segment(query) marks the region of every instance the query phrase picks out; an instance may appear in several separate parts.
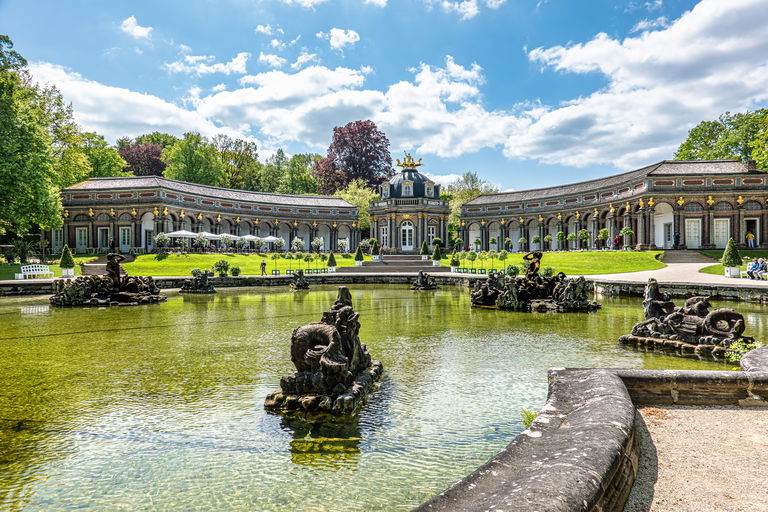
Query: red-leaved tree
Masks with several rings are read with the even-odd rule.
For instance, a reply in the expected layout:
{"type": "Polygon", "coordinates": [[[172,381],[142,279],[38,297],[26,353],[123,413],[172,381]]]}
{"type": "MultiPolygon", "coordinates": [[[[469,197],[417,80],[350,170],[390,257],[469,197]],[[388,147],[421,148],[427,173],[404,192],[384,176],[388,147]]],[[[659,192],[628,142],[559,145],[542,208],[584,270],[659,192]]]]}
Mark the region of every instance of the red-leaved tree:
{"type": "Polygon", "coordinates": [[[363,121],[358,120],[341,127],[334,127],[333,139],[328,149],[327,156],[317,162],[313,169],[313,174],[319,185],[318,192],[325,194],[332,194],[338,190],[345,188],[348,183],[358,178],[364,180],[369,186],[374,187],[388,180],[393,174],[392,161],[389,149],[389,141],[384,133],[378,130],[375,124],[371,120],[363,121]]]}
{"type": "Polygon", "coordinates": [[[137,176],[162,176],[166,166],[165,162],[161,158],[163,148],[158,144],[150,143],[144,144],[130,144],[123,146],[120,150],[120,156],[129,164],[123,171],[132,173],[137,176]]]}

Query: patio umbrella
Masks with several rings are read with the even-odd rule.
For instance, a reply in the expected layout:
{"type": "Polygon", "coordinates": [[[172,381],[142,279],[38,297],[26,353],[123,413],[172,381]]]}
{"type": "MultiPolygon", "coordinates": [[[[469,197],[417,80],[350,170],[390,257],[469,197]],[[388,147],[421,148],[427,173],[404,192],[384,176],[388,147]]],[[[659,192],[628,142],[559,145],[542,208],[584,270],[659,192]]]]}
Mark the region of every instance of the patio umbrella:
{"type": "Polygon", "coordinates": [[[203,236],[205,239],[210,240],[218,240],[221,238],[220,235],[218,235],[203,231],[197,234],[203,236]]]}
{"type": "Polygon", "coordinates": [[[167,233],[165,234],[169,237],[182,238],[196,238],[198,234],[190,231],[182,230],[178,230],[180,231],[175,231],[167,233]]]}
{"type": "Polygon", "coordinates": [[[268,236],[261,239],[263,243],[272,243],[278,240],[280,238],[273,236],[268,236]]]}
{"type": "Polygon", "coordinates": [[[250,235],[245,235],[241,237],[240,238],[246,241],[249,241],[264,240],[259,237],[252,235],[248,234],[250,235]]]}

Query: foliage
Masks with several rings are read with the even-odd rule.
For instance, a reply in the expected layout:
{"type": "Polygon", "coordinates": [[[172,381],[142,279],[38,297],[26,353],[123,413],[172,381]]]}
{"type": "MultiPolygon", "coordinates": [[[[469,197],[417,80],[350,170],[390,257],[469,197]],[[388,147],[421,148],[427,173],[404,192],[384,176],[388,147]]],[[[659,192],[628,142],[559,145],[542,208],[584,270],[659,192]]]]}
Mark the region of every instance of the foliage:
{"type": "Polygon", "coordinates": [[[223,166],[223,173],[219,183],[224,187],[248,190],[259,190],[259,179],[262,165],[258,162],[257,146],[255,142],[232,138],[226,135],[220,134],[212,138],[211,142],[214,147],[223,166]]]}
{"type": "Polygon", "coordinates": [[[62,250],[61,258],[59,263],[59,267],[63,269],[71,269],[75,267],[75,263],[70,249],[66,243],[62,250]]]}
{"type": "Polygon", "coordinates": [[[461,238],[459,237],[455,237],[453,241],[454,246],[459,247],[463,246],[464,242],[465,241],[461,238]]]}
{"type": "Polygon", "coordinates": [[[339,239],[337,242],[337,247],[340,252],[346,252],[347,248],[347,241],[344,239],[339,239]]]}
{"type": "Polygon", "coordinates": [[[369,240],[365,239],[362,239],[359,244],[360,248],[364,251],[368,251],[371,247],[371,244],[369,240]]]}
{"type": "Polygon", "coordinates": [[[481,238],[477,237],[474,241],[474,247],[476,250],[479,249],[482,244],[482,242],[481,238]]]}
{"type": "Polygon", "coordinates": [[[371,252],[371,255],[374,256],[379,256],[380,254],[380,248],[379,244],[377,240],[374,240],[373,245],[371,252]]]}
{"type": "Polygon", "coordinates": [[[432,254],[432,260],[435,261],[440,261],[441,259],[441,253],[440,246],[438,245],[434,245],[434,250],[432,254]]]}
{"type": "Polygon", "coordinates": [[[768,162],[762,159],[767,156],[766,141],[768,137],[768,109],[759,109],[751,112],[733,114],[729,112],[723,113],[716,121],[703,121],[689,131],[687,139],[679,147],[674,157],[678,160],[737,158],[743,161],[755,159],[763,168],[768,162]]]}
{"type": "Polygon", "coordinates": [[[434,237],[432,241],[433,246],[434,245],[442,248],[443,247],[443,243],[442,239],[438,237],[434,237]]]}
{"type": "Polygon", "coordinates": [[[456,250],[454,248],[454,250],[451,255],[450,262],[450,266],[453,267],[459,267],[460,265],[460,260],[456,250]]]}
{"type": "Polygon", "coordinates": [[[90,165],[90,171],[87,177],[108,177],[124,175],[123,170],[127,163],[114,148],[110,147],[103,136],[92,132],[87,132],[82,134],[84,144],[83,149],[90,165]]]}
{"type": "Polygon", "coordinates": [[[588,242],[590,239],[590,234],[588,230],[586,229],[582,229],[578,231],[577,236],[578,239],[583,242],[588,242]]]}
{"type": "Polygon", "coordinates": [[[224,249],[227,249],[233,245],[234,239],[230,236],[226,234],[222,234],[224,235],[221,235],[219,240],[224,249]]]}
{"type": "Polygon", "coordinates": [[[550,277],[555,274],[554,273],[554,268],[550,266],[546,266],[541,269],[541,275],[545,277],[550,277]]]}
{"type": "Polygon", "coordinates": [[[274,248],[278,251],[280,251],[284,249],[285,245],[285,241],[283,238],[279,238],[273,242],[274,248]]]}
{"type": "Polygon", "coordinates": [[[371,202],[377,199],[378,195],[373,189],[368,186],[364,180],[360,179],[354,179],[343,188],[336,191],[334,195],[346,201],[356,207],[358,211],[358,222],[360,230],[366,230],[370,229],[371,218],[369,210],[371,202]]]}
{"type": "Polygon", "coordinates": [[[226,181],[226,168],[219,156],[215,146],[197,132],[189,132],[184,134],[183,138],[163,152],[162,159],[167,165],[164,175],[171,179],[190,182],[204,185],[219,186],[226,181]]]}
{"type": "Polygon", "coordinates": [[[136,176],[162,176],[166,168],[166,164],[162,159],[162,147],[156,144],[148,143],[143,145],[135,144],[129,144],[122,147],[119,153],[122,158],[126,162],[126,166],[123,170],[131,173],[136,176]]]}
{"type": "Polygon", "coordinates": [[[458,179],[446,187],[446,191],[451,197],[449,205],[450,209],[449,223],[456,225],[459,221],[461,212],[461,207],[466,203],[482,194],[493,193],[498,193],[498,188],[486,181],[480,178],[476,172],[466,172],[458,179]]]}
{"type": "Polygon", "coordinates": [[[317,193],[318,189],[318,183],[312,174],[312,170],[318,161],[322,158],[319,154],[296,154],[291,157],[286,166],[283,174],[280,179],[277,192],[288,194],[310,194],[317,193]]]}
{"type": "Polygon", "coordinates": [[[502,263],[508,259],[509,255],[509,253],[505,250],[499,251],[498,258],[502,263]]]}
{"type": "Polygon", "coordinates": [[[311,241],[310,246],[313,250],[318,251],[322,248],[324,244],[324,240],[320,237],[316,237],[311,241]]]}
{"type": "Polygon", "coordinates": [[[210,242],[203,235],[199,234],[193,239],[192,243],[193,247],[199,248],[203,248],[208,247],[210,242]]]}
{"type": "Polygon", "coordinates": [[[535,235],[532,239],[532,242],[537,244],[541,242],[541,237],[539,235],[535,235]]]}
{"type": "Polygon", "coordinates": [[[213,270],[217,273],[222,277],[226,276],[230,267],[229,262],[223,259],[216,262],[212,265],[213,270]]]}
{"type": "Polygon", "coordinates": [[[520,413],[522,422],[525,428],[529,428],[537,416],[537,413],[534,412],[521,407],[520,413]]]}
{"type": "Polygon", "coordinates": [[[571,232],[567,234],[566,239],[567,241],[572,242],[576,240],[577,238],[577,237],[576,233],[571,232]]]}
{"type": "Polygon", "coordinates": [[[619,232],[619,236],[633,237],[635,234],[633,230],[628,226],[624,226],[619,232]]]}
{"type": "Polygon", "coordinates": [[[551,243],[553,241],[553,237],[549,234],[545,235],[543,240],[547,243],[551,243]]]}
{"type": "Polygon", "coordinates": [[[229,269],[232,276],[236,277],[240,275],[241,271],[240,267],[236,266],[231,266],[230,269],[229,269]]]}
{"type": "Polygon", "coordinates": [[[173,145],[180,140],[179,138],[169,134],[156,131],[148,134],[141,135],[135,138],[134,143],[138,145],[153,144],[160,146],[163,150],[173,145]]]}
{"type": "Polygon", "coordinates": [[[521,248],[526,245],[528,241],[527,238],[523,237],[520,237],[518,241],[518,242],[521,247],[521,248]]]}
{"type": "Polygon", "coordinates": [[[512,244],[513,242],[511,238],[510,237],[506,237],[504,240],[504,248],[508,250],[512,244]]]}
{"type": "Polygon", "coordinates": [[[394,173],[392,166],[392,160],[389,150],[389,141],[384,133],[380,131],[371,120],[363,121],[358,120],[341,127],[334,127],[333,138],[325,158],[318,160],[313,170],[313,174],[319,185],[319,192],[326,194],[332,194],[347,187],[353,180],[362,180],[367,187],[375,187],[388,180],[394,173]]]}
{"type": "Polygon", "coordinates": [[[291,249],[295,251],[300,251],[304,249],[305,244],[304,240],[298,237],[294,237],[294,238],[291,242],[291,249]]]}
{"type": "Polygon", "coordinates": [[[474,268],[474,261],[477,259],[478,255],[476,251],[469,251],[468,255],[467,253],[467,259],[471,262],[472,262],[474,268]]]}
{"type": "Polygon", "coordinates": [[[597,238],[601,240],[606,240],[610,237],[608,228],[601,228],[598,233],[597,238]]]}
{"type": "Polygon", "coordinates": [[[419,254],[423,256],[427,256],[430,254],[428,249],[428,245],[426,240],[425,239],[422,243],[419,253],[419,254]]]}
{"type": "Polygon", "coordinates": [[[497,243],[497,239],[495,237],[491,237],[489,240],[489,244],[492,245],[496,245],[497,243]]]}
{"type": "Polygon", "coordinates": [[[363,261],[364,259],[363,253],[362,250],[360,246],[358,246],[354,257],[355,261],[363,261]]]}
{"type": "Polygon", "coordinates": [[[330,267],[336,267],[337,263],[333,252],[331,251],[329,255],[328,254],[327,266],[330,267]]]}
{"type": "Polygon", "coordinates": [[[564,232],[562,231],[558,231],[556,234],[556,239],[560,242],[562,242],[566,240],[566,236],[564,232]]]}
{"type": "Polygon", "coordinates": [[[725,359],[730,362],[739,362],[744,355],[752,350],[758,348],[757,344],[753,342],[751,343],[743,341],[734,341],[728,348],[725,354],[725,359]]]}
{"type": "Polygon", "coordinates": [[[721,258],[721,262],[723,266],[728,267],[739,267],[742,263],[741,254],[740,256],[739,251],[733,238],[729,238],[729,240],[723,253],[721,258]]]}
{"type": "Polygon", "coordinates": [[[235,240],[235,246],[239,249],[241,249],[245,247],[245,246],[248,242],[245,240],[241,238],[239,238],[235,240]]]}
{"type": "Polygon", "coordinates": [[[170,239],[165,233],[161,232],[156,235],[155,235],[154,239],[155,245],[159,248],[163,248],[167,247],[170,242],[170,239]]]}
{"type": "Polygon", "coordinates": [[[512,264],[507,266],[505,271],[507,275],[514,276],[512,277],[517,276],[520,272],[520,267],[517,265],[512,264]]]}

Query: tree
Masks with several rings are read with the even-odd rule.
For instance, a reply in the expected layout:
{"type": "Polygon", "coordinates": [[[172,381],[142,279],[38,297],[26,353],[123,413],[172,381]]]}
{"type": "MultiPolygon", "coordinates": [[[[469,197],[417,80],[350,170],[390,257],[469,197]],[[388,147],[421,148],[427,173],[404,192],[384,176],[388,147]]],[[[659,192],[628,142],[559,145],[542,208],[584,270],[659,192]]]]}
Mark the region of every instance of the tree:
{"type": "Polygon", "coordinates": [[[333,251],[331,251],[328,257],[327,264],[328,267],[332,267],[335,268],[337,264],[336,261],[333,251]]]}
{"type": "Polygon", "coordinates": [[[357,208],[358,212],[358,222],[360,230],[366,230],[370,229],[371,219],[369,209],[371,202],[378,198],[376,191],[372,189],[361,179],[355,179],[347,185],[344,189],[337,191],[334,195],[343,199],[357,208]]]}
{"type": "Polygon", "coordinates": [[[259,190],[259,180],[262,165],[258,161],[257,143],[239,139],[234,139],[225,135],[217,135],[212,139],[212,143],[218,152],[218,156],[224,166],[224,175],[222,181],[222,186],[229,188],[249,190],[259,190]]]}
{"type": "Polygon", "coordinates": [[[577,235],[578,239],[583,243],[581,244],[586,244],[589,242],[590,238],[590,234],[588,230],[586,229],[582,229],[578,231],[577,235]]]}
{"type": "Polygon", "coordinates": [[[278,191],[288,163],[288,159],[283,150],[279,148],[276,153],[267,159],[266,164],[261,168],[258,183],[258,191],[273,193],[278,191]]]}
{"type": "Polygon", "coordinates": [[[317,162],[322,158],[320,155],[307,153],[308,154],[296,154],[291,157],[286,166],[283,174],[279,181],[278,192],[288,194],[307,194],[316,193],[318,189],[318,184],[311,172],[317,162]]]}
{"type": "Polygon", "coordinates": [[[426,240],[423,240],[419,253],[419,255],[424,256],[428,256],[429,254],[428,245],[426,240]]]}
{"type": "Polygon", "coordinates": [[[63,248],[59,265],[61,269],[70,269],[74,268],[75,264],[71,251],[66,243],[63,248]]]}
{"type": "Polygon", "coordinates": [[[364,256],[362,250],[363,249],[359,246],[358,246],[353,260],[361,262],[364,260],[364,256]]]}
{"type": "MultiPolygon", "coordinates": [[[[736,158],[746,161],[760,158],[766,151],[765,138],[759,135],[768,131],[768,109],[760,109],[752,112],[732,114],[728,112],[723,114],[715,121],[703,121],[689,131],[688,138],[679,146],[674,159],[683,160],[706,159],[736,158]]],[[[761,162],[763,166],[768,162],[761,162]]]]}
{"type": "Polygon", "coordinates": [[[436,244],[435,243],[434,248],[432,255],[432,260],[435,261],[440,261],[441,259],[441,253],[440,246],[436,244]]]}
{"type": "Polygon", "coordinates": [[[83,133],[84,145],[84,151],[91,169],[87,177],[108,177],[124,175],[123,169],[127,166],[126,162],[120,155],[116,149],[110,147],[103,136],[92,132],[83,133]]]}
{"type": "Polygon", "coordinates": [[[319,185],[319,192],[326,194],[332,194],[339,190],[344,188],[353,181],[359,179],[364,181],[368,187],[375,187],[388,180],[394,173],[392,166],[392,160],[389,150],[389,141],[384,133],[380,131],[371,120],[365,121],[354,121],[342,127],[334,127],[333,138],[328,150],[326,157],[318,161],[313,170],[313,174],[319,185]]]}
{"type": "Polygon", "coordinates": [[[206,138],[195,132],[184,133],[184,137],[162,154],[163,161],[167,164],[165,176],[172,179],[213,186],[220,186],[225,179],[225,165],[219,158],[216,148],[206,138]]]}
{"type": "Polygon", "coordinates": [[[160,146],[164,150],[173,145],[180,140],[179,138],[169,134],[156,131],[149,134],[145,134],[137,137],[134,142],[136,145],[155,144],[160,146]]]}
{"type": "Polygon", "coordinates": [[[31,83],[24,58],[12,49],[13,44],[7,36],[0,35],[0,233],[9,230],[19,233],[27,232],[34,223],[45,229],[61,226],[60,210],[59,183],[52,146],[53,141],[49,129],[49,119],[39,96],[39,92],[31,83]]]}
{"type": "Polygon", "coordinates": [[[162,176],[167,166],[162,158],[163,150],[161,146],[155,143],[137,144],[129,144],[120,147],[119,154],[126,163],[125,172],[129,172],[136,176],[162,176]]]}
{"type": "Polygon", "coordinates": [[[742,259],[739,252],[735,242],[733,238],[730,238],[727,244],[720,261],[724,267],[739,267],[742,263],[742,259]]]}
{"type": "Polygon", "coordinates": [[[449,203],[451,212],[449,218],[449,223],[456,224],[460,221],[461,207],[466,203],[482,194],[499,192],[497,188],[486,181],[481,179],[476,172],[466,172],[462,176],[452,183],[447,186],[447,192],[452,198],[449,203]]]}

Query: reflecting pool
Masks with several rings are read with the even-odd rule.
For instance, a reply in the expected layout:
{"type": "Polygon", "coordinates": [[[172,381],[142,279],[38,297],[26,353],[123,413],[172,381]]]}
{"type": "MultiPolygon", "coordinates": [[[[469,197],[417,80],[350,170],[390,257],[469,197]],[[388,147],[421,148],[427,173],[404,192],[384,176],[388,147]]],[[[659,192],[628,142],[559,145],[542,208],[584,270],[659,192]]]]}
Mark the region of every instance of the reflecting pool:
{"type": "MultiPolygon", "coordinates": [[[[413,292],[403,287],[352,286],[354,304],[361,317],[361,338],[374,358],[382,360],[386,375],[355,423],[343,425],[310,425],[287,422],[262,410],[263,397],[277,389],[280,376],[293,370],[288,351],[293,328],[317,320],[333,301],[337,291],[331,286],[300,293],[274,289],[224,290],[213,296],[170,296],[167,304],[99,309],[51,309],[42,299],[0,299],[0,510],[249,510],[312,511],[409,510],[486,461],[520,432],[519,408],[539,409],[546,399],[546,368],[556,366],[723,369],[731,366],[636,352],[617,345],[618,336],[629,331],[642,314],[639,299],[604,299],[601,312],[586,314],[538,315],[471,309],[466,289],[443,288],[435,292],[413,292]]],[[[748,334],[766,340],[760,306],[738,305],[748,318],[748,334]]]]}

